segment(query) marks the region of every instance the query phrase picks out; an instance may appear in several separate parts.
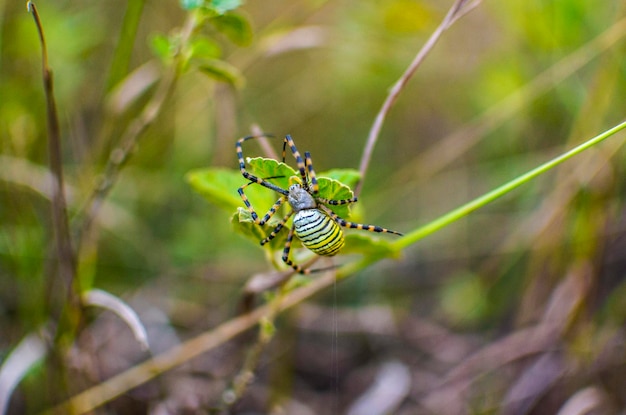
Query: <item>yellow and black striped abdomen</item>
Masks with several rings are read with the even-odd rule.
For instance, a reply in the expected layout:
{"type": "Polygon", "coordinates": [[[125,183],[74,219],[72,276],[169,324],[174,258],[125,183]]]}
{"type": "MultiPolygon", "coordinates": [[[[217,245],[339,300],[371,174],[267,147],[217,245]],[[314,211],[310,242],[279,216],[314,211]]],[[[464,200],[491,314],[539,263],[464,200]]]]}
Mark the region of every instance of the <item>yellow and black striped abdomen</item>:
{"type": "Polygon", "coordinates": [[[319,255],[330,256],[336,255],[344,245],[344,237],[343,232],[339,224],[324,212],[318,209],[305,209],[296,213],[294,219],[295,233],[305,247],[319,255]]]}

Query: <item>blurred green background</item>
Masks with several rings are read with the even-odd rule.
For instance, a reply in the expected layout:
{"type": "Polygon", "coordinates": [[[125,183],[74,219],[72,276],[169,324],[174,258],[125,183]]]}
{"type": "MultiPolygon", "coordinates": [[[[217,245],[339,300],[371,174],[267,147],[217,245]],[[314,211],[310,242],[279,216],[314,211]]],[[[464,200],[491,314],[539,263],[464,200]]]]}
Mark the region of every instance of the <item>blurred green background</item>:
{"type": "MultiPolygon", "coordinates": [[[[230,215],[196,194],[184,178],[190,170],[206,167],[238,168],[233,144],[255,124],[279,137],[291,133],[301,151],[310,150],[317,170],[358,167],[368,132],[389,90],[448,11],[451,1],[392,0],[280,1],[249,2],[232,11],[237,23],[221,29],[216,23],[203,25],[194,36],[210,62],[209,70],[191,59],[153,125],[146,130],[80,247],[79,274],[83,287],[98,287],[125,299],[144,318],[169,333],[155,348],[163,350],[234,316],[249,276],[272,269],[260,247],[231,231],[230,215]]],[[[429,386],[468,357],[459,351],[447,360],[436,351],[455,339],[474,351],[541,320],[547,305],[567,311],[567,327],[555,342],[569,374],[557,377],[522,413],[554,413],[580,388],[592,386],[601,391],[611,409],[626,407],[626,358],[609,347],[624,331],[626,312],[626,229],[623,137],[617,136],[545,176],[406,250],[400,260],[384,260],[277,320],[278,333],[240,410],[267,413],[291,400],[319,413],[344,413],[364,391],[378,364],[392,358],[401,360],[413,375],[411,392],[396,413],[421,413],[429,386]],[[398,331],[380,334],[360,325],[311,327],[303,322],[312,314],[341,316],[374,309],[392,313],[398,331]],[[434,324],[446,333],[432,351],[411,336],[415,322],[434,324]],[[570,310],[552,295],[571,277],[580,283],[566,298],[580,299],[570,310]]],[[[505,2],[485,1],[448,30],[397,100],[382,129],[359,201],[359,220],[407,232],[521,174],[623,120],[626,106],[625,2],[582,0],[514,0],[505,2]]],[[[176,1],[41,1],[37,4],[45,31],[61,127],[65,173],[72,230],[78,229],[88,197],[102,177],[104,166],[127,126],[136,120],[172,64],[167,52],[189,13],[176,1]]],[[[45,102],[41,78],[41,52],[35,26],[22,1],[0,1],[0,363],[22,338],[58,316],[65,288],[55,277],[47,156],[45,102]]],[[[83,382],[68,388],[74,392],[124,369],[139,359],[123,323],[92,310],[77,340],[79,350],[96,350],[100,357],[81,370],[83,382]]],[[[221,349],[218,356],[201,357],[195,370],[178,371],[179,378],[207,383],[201,388],[188,387],[205,411],[220,401],[220,393],[241,364],[249,339],[221,349]]],[[[490,373],[464,397],[468,413],[499,413],[507,409],[507,399],[520,378],[490,373]]],[[[160,393],[134,391],[102,413],[151,413],[161,402],[176,402],[174,413],[192,410],[176,399],[171,384],[159,384],[160,393]]],[[[52,368],[43,365],[23,381],[12,402],[13,413],[36,412],[63,398],[54,393],[33,398],[52,368]]],[[[515,369],[532,378],[532,363],[525,354],[515,369]]],[[[251,143],[245,155],[264,155],[260,148],[251,143]]]]}

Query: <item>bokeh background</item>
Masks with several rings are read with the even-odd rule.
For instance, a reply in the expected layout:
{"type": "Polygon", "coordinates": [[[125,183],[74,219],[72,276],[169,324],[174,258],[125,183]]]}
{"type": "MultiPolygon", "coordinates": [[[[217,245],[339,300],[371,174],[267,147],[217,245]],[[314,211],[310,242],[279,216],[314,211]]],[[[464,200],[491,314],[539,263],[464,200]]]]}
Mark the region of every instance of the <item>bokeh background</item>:
{"type": "MultiPolygon", "coordinates": [[[[623,134],[617,136],[458,222],[406,249],[400,260],[384,260],[277,317],[275,337],[262,351],[255,378],[231,413],[274,413],[427,414],[482,413],[543,414],[624,413],[626,406],[626,226],[623,134]]],[[[87,237],[80,240],[79,275],[83,285],[116,294],[136,310],[146,327],[156,355],[237,315],[244,285],[252,275],[273,269],[262,249],[231,230],[230,214],[204,200],[186,181],[188,171],[205,167],[238,168],[233,143],[255,125],[278,136],[291,133],[299,147],[312,153],[317,170],[358,167],[368,132],[390,88],[446,14],[452,2],[439,0],[249,1],[235,10],[243,27],[231,36],[208,24],[199,31],[219,61],[229,66],[221,81],[190,63],[122,171],[87,237]]],[[[359,219],[407,233],[624,120],[626,106],[625,1],[616,0],[514,0],[503,2],[488,0],[450,27],[403,91],[384,124],[359,200],[359,219]]],[[[172,64],[163,58],[162,40],[179,32],[188,13],[177,1],[40,1],[37,5],[44,25],[60,120],[71,229],[78,228],[89,195],[102,178],[105,163],[127,126],[136,120],[172,64]],[[137,22],[135,33],[123,32],[125,18],[137,22]]],[[[22,1],[0,0],[0,363],[24,337],[54,323],[63,309],[66,289],[56,275],[50,207],[45,105],[41,76],[41,57],[36,28],[22,1]]],[[[126,325],[109,312],[90,308],[73,343],[29,370],[12,397],[9,413],[36,413],[145,359],[126,325]]],[[[93,413],[213,413],[256,340],[252,331],[114,400],[93,413]]],[[[250,145],[248,155],[262,155],[260,148],[250,145]]]]}

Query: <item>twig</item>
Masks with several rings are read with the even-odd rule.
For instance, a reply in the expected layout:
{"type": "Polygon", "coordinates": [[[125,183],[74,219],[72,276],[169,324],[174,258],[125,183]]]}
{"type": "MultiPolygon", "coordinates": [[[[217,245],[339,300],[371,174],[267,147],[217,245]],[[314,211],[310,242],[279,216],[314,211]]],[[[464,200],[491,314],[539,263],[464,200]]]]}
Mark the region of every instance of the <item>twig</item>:
{"type": "Polygon", "coordinates": [[[257,141],[261,147],[266,157],[276,160],[278,160],[278,156],[276,152],[269,142],[267,138],[267,134],[262,130],[258,124],[253,124],[250,128],[253,136],[259,137],[257,141]]]}
{"type": "Polygon", "coordinates": [[[123,134],[121,140],[121,144],[111,151],[108,161],[101,179],[92,192],[87,202],[86,207],[83,213],[84,216],[79,230],[78,237],[79,243],[83,236],[88,234],[92,224],[97,215],[105,199],[116,182],[122,169],[126,164],[130,158],[142,134],[153,124],[174,87],[176,75],[170,73],[168,77],[161,81],[155,94],[139,116],[128,127],[123,134]]]}
{"type": "Polygon", "coordinates": [[[281,309],[281,305],[287,292],[283,285],[278,291],[275,297],[269,302],[266,315],[261,317],[256,341],[248,350],[242,367],[232,380],[231,385],[222,395],[222,408],[220,412],[225,415],[231,413],[232,409],[241,399],[254,378],[254,374],[257,369],[263,352],[274,336],[274,322],[281,309]]]}
{"type": "Polygon", "coordinates": [[[274,306],[279,313],[300,303],[306,299],[335,283],[335,272],[329,272],[313,280],[307,285],[292,291],[281,300],[279,304],[267,304],[256,309],[250,313],[234,318],[203,334],[127,370],[93,387],[82,392],[55,408],[45,414],[85,413],[110,401],[120,395],[218,346],[258,324],[260,320],[272,312],[274,306]]]}
{"type": "Polygon", "coordinates": [[[64,191],[64,187],[60,132],[53,85],[53,75],[48,63],[47,48],[42,24],[35,4],[30,1],[27,4],[27,10],[32,14],[37,28],[42,51],[42,75],[46,101],[49,162],[53,178],[51,196],[52,216],[56,247],[58,258],[58,271],[66,285],[68,300],[72,307],[80,308],[80,291],[76,277],[76,259],[72,244],[67,213],[67,206],[64,191]]]}
{"type": "Polygon", "coordinates": [[[175,56],[171,69],[160,82],[154,94],[141,113],[125,130],[120,140],[121,144],[112,150],[100,182],[95,187],[87,202],[83,213],[84,217],[80,226],[77,239],[79,243],[82,236],[88,234],[94,219],[97,215],[102,204],[116,182],[122,169],[126,165],[143,134],[155,121],[162,110],[163,106],[173,91],[181,70],[180,65],[181,58],[180,51],[187,42],[196,28],[198,21],[190,14],[183,27],[179,49],[175,56]]]}
{"type": "Polygon", "coordinates": [[[452,24],[479,5],[481,0],[457,0],[450,9],[442,22],[433,33],[426,43],[418,53],[407,69],[393,86],[390,91],[374,121],[369,133],[365,148],[364,149],[359,168],[360,178],[354,192],[355,196],[359,196],[369,165],[374,147],[377,141],[385,119],[391,108],[395,103],[399,95],[412,76],[439,39],[444,31],[448,29],[452,24]]]}

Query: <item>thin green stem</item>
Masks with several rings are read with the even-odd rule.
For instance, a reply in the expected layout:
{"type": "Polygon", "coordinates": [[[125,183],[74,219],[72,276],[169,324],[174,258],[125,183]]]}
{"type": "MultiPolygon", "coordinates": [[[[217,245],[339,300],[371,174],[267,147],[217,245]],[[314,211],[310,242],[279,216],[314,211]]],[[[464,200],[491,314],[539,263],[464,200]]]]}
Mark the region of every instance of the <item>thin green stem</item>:
{"type": "Polygon", "coordinates": [[[400,250],[405,248],[425,237],[464,217],[474,211],[499,198],[578,154],[601,142],[607,138],[626,128],[626,120],[620,124],[594,137],[580,145],[524,174],[454,210],[409,233],[392,243],[393,247],[400,250]]]}
{"type": "Polygon", "coordinates": [[[116,45],[109,74],[108,76],[106,89],[109,91],[115,87],[126,75],[128,71],[136,35],[139,24],[146,0],[135,0],[127,2],[119,39],[116,45]]]}

